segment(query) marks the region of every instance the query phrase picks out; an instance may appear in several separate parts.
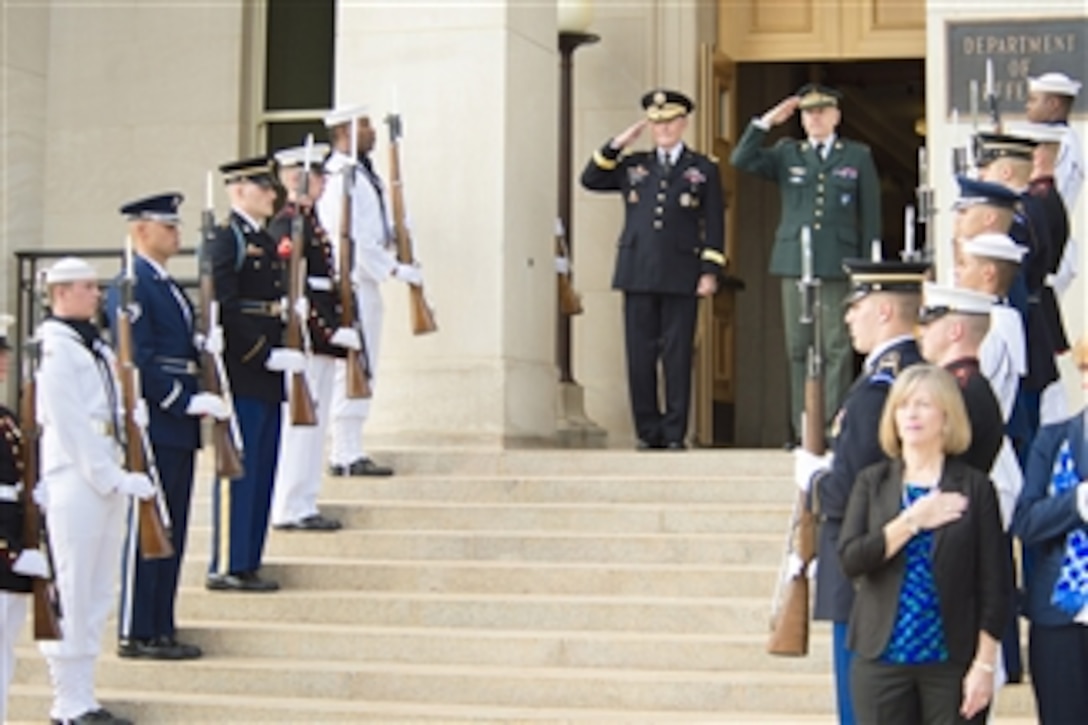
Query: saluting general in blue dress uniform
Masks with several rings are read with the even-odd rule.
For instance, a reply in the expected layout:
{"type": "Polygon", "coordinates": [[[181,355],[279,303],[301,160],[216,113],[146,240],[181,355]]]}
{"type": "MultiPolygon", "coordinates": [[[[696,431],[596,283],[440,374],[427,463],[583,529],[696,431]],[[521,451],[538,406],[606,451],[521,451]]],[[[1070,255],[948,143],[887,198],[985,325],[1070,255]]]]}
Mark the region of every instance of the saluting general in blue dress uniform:
{"type": "Polygon", "coordinates": [[[605,144],[586,165],[580,182],[593,191],[619,191],[624,201],[625,221],[620,235],[612,287],[624,292],[624,313],[629,392],[639,448],[683,449],[688,420],[693,341],[698,297],[714,295],[724,262],[724,199],[717,162],[686,147],[680,140],[694,102],[676,91],[651,91],[641,100],[648,117],[605,144]],[[637,137],[645,123],[651,123],[656,149],[620,156],[625,146],[637,137]],[[660,359],[665,377],[665,411],[658,404],[658,363],[660,359]]]}
{"type": "Polygon", "coordinates": [[[284,397],[284,372],[304,371],[304,354],[281,347],[285,262],[278,257],[275,243],[262,226],[272,216],[276,190],[270,159],[261,157],[221,166],[233,210],[203,251],[210,258],[226,343],[224,359],[234,398],[234,406],[243,441],[244,475],[228,482],[217,480],[213,488],[213,545],[207,588],[215,590],[273,591],[279,584],[259,576],[277,463],[282,401],[284,397]]]}
{"type": "Polygon", "coordinates": [[[847,392],[831,426],[833,439],[830,463],[800,448],[794,450],[796,461],[795,476],[797,484],[810,495],[810,507],[819,521],[814,619],[833,622],[833,652],[840,721],[843,725],[855,723],[849,688],[849,668],[852,655],[846,648],[846,628],[854,598],[854,584],[844,575],[836,547],[848,501],[857,475],[862,469],[886,458],[878,440],[879,422],[891,384],[901,369],[923,361],[913,334],[921,301],[921,286],[928,265],[924,263],[846,259],[843,264],[850,277],[852,291],[847,298],[846,323],[855,350],[867,355],[861,372],[847,392]]]}
{"type": "MultiPolygon", "coordinates": [[[[123,558],[122,590],[119,611],[119,656],[158,659],[189,659],[201,656],[199,647],[177,642],[174,614],[181,562],[185,550],[196,452],[200,446],[200,415],[226,415],[226,404],[217,396],[197,391],[198,340],[194,334],[194,308],[178,283],[166,272],[166,263],[180,248],[178,209],[184,197],[178,193],[168,193],[132,201],[119,210],[130,222],[129,233],[136,251],[133,262],[132,321],[133,362],[139,371],[142,398],[147,410],[148,435],[170,518],[174,555],[159,559],[144,559],[139,550],[137,507],[132,506],[123,558]]],[[[121,278],[111,285],[105,312],[116,332],[117,314],[122,303],[121,278]]]]}

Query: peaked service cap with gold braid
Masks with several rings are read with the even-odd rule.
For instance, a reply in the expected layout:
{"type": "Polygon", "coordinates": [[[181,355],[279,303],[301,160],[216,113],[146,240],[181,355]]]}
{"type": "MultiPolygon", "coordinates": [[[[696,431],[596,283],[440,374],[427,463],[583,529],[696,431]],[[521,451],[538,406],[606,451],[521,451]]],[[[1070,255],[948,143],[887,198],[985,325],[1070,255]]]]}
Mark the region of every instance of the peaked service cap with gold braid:
{"type": "Polygon", "coordinates": [[[804,110],[826,107],[838,107],[842,94],[832,88],[820,84],[810,83],[800,88],[795,95],[800,98],[799,109],[804,110]]]}
{"type": "Polygon", "coordinates": [[[652,122],[660,122],[669,121],[688,114],[694,109],[695,105],[691,99],[681,92],[663,89],[656,89],[646,93],[642,98],[641,105],[646,110],[648,119],[652,122]]]}
{"type": "Polygon", "coordinates": [[[879,292],[920,294],[930,266],[929,262],[910,262],[895,260],[874,260],[858,258],[843,259],[843,269],[850,275],[851,290],[844,301],[845,305],[849,306],[871,293],[879,292]]]}

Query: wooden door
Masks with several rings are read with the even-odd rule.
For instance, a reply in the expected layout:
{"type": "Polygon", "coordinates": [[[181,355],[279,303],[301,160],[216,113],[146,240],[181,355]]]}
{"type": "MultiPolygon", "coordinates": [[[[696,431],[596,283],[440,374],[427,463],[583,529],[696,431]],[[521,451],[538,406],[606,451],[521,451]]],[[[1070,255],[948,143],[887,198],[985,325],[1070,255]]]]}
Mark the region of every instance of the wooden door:
{"type": "Polygon", "coordinates": [[[710,44],[703,44],[700,49],[699,78],[699,97],[697,105],[697,143],[700,150],[716,158],[721,173],[726,205],[725,236],[726,275],[717,295],[700,301],[694,352],[694,440],[697,445],[708,446],[730,441],[732,437],[731,408],[734,398],[734,296],[740,284],[730,273],[734,266],[736,211],[732,202],[736,186],[736,170],[727,162],[737,135],[736,100],[734,90],[736,66],[729,57],[719,52],[710,44]]]}

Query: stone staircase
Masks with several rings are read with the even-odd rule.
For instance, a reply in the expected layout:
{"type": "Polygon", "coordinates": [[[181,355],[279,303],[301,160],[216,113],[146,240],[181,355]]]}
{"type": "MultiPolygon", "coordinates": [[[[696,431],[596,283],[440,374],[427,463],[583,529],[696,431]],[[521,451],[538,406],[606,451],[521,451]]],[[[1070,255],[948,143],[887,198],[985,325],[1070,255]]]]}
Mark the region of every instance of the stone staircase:
{"type": "MultiPolygon", "coordinates": [[[[332,534],[272,532],[266,569],[285,589],[272,595],[208,593],[202,586],[209,545],[207,463],[198,488],[179,608],[184,640],[201,644],[207,655],[196,662],[160,663],[117,659],[111,625],[98,675],[100,697],[109,708],[143,722],[385,721],[832,722],[828,628],[816,624],[809,658],[773,658],[764,653],[770,599],[792,496],[791,459],[781,452],[693,451],[682,454],[608,451],[455,451],[389,451],[399,475],[390,479],[328,479],[323,490],[324,510],[345,520],[346,530],[332,534]]],[[[8,714],[14,721],[41,722],[49,710],[45,662],[24,638],[8,714]]],[[[997,723],[1032,722],[1031,689],[1023,685],[1002,691],[997,723]]]]}

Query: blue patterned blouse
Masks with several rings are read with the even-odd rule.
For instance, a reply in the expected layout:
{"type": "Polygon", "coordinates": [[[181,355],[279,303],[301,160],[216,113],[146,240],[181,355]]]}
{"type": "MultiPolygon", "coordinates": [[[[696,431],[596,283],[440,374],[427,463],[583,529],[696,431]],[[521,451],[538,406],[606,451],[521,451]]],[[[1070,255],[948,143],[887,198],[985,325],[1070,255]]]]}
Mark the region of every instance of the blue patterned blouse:
{"type": "MultiPolygon", "coordinates": [[[[947,662],[948,654],[941,618],[938,594],[932,574],[931,556],[933,541],[933,531],[923,531],[911,538],[904,548],[906,560],[903,583],[900,593],[897,614],[888,644],[881,658],[885,662],[893,664],[923,664],[947,662]]],[[[903,508],[930,492],[931,488],[907,484],[903,496],[903,508]]]]}

